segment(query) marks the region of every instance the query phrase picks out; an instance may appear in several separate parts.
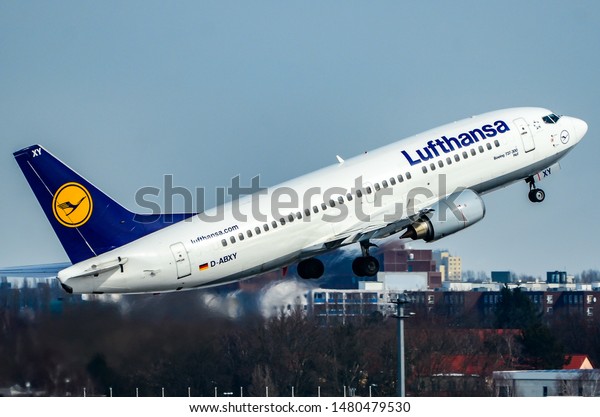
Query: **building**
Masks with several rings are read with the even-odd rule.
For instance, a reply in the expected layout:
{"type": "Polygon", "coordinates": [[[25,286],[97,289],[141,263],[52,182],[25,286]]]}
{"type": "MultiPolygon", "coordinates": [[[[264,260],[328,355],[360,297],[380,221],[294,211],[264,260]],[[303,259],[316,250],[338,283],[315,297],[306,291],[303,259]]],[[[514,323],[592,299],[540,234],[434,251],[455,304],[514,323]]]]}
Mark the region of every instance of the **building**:
{"type": "Polygon", "coordinates": [[[437,267],[437,271],[440,272],[442,282],[450,281],[457,282],[462,281],[462,261],[460,257],[450,255],[449,251],[445,250],[434,250],[432,255],[437,267]]]}
{"type": "Polygon", "coordinates": [[[535,397],[558,396],[600,396],[600,370],[592,369],[578,369],[570,370],[540,370],[518,371],[501,371],[493,372],[493,379],[495,396],[506,397],[535,397]]]}
{"type": "Polygon", "coordinates": [[[594,369],[592,364],[587,355],[567,355],[565,359],[565,364],[562,369],[594,369]]]}
{"type": "Polygon", "coordinates": [[[437,288],[441,287],[442,281],[442,275],[437,269],[432,250],[418,249],[412,249],[399,242],[386,245],[383,254],[383,265],[382,272],[426,272],[428,281],[427,284],[429,288],[437,288]]]}
{"type": "Polygon", "coordinates": [[[507,284],[512,282],[511,276],[511,272],[509,271],[492,271],[491,274],[491,278],[492,282],[498,283],[507,284]]]}

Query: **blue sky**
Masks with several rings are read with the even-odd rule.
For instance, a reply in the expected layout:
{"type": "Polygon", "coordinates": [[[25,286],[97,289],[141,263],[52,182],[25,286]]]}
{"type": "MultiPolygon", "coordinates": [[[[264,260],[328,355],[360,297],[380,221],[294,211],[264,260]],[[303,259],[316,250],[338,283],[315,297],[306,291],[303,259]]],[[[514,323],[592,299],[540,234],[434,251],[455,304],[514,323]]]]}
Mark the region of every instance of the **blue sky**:
{"type": "Polygon", "coordinates": [[[589,268],[600,268],[598,239],[600,223],[597,217],[600,148],[595,134],[600,123],[599,40],[600,3],[591,1],[479,2],[323,1],[291,2],[269,1],[125,1],[0,1],[0,183],[2,188],[0,266],[65,261],[66,256],[12,157],[14,150],[39,142],[131,210],[136,210],[135,191],[144,186],[162,187],[164,174],[173,174],[175,185],[192,188],[225,186],[239,173],[246,182],[259,173],[263,185],[271,185],[335,162],[336,153],[346,158],[453,120],[495,109],[519,106],[541,106],[588,121],[588,137],[563,161],[560,173],[542,185],[548,196],[543,204],[530,204],[524,182],[485,196],[486,218],[476,226],[429,246],[447,248],[463,258],[463,268],[477,270],[507,269],[540,276],[548,270],[565,268],[573,274],[589,268]]]}

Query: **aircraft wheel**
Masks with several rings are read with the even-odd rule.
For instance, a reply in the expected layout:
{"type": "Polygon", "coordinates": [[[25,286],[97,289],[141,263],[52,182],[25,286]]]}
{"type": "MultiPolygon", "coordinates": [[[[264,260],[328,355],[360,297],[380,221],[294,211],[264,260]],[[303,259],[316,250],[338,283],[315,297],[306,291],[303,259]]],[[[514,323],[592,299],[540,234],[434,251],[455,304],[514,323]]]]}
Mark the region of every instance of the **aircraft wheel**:
{"type": "Polygon", "coordinates": [[[531,190],[530,191],[528,195],[530,201],[538,203],[544,201],[545,197],[545,193],[542,189],[536,188],[531,190]]]}
{"type": "Polygon", "coordinates": [[[300,277],[304,279],[318,279],[323,275],[324,271],[324,267],[323,263],[319,260],[314,258],[310,258],[299,262],[297,269],[300,277]]]}
{"type": "Polygon", "coordinates": [[[379,262],[375,257],[369,256],[364,257],[359,257],[354,260],[352,265],[352,269],[355,275],[359,277],[369,276],[370,277],[376,275],[379,270],[379,262]]]}

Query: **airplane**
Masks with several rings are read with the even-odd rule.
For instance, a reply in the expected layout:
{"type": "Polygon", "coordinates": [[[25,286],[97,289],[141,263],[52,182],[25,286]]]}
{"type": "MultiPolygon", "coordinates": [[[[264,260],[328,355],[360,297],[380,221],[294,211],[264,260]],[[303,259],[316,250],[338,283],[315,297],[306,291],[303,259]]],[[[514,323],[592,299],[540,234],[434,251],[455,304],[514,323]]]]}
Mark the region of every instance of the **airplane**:
{"type": "Polygon", "coordinates": [[[558,115],[544,108],[522,107],[489,112],[444,125],[348,159],[338,156],[335,164],[201,213],[157,214],[136,214],[120,205],[39,145],[33,145],[15,152],[14,156],[72,264],[57,273],[62,288],[69,293],[160,293],[221,285],[297,264],[298,276],[307,279],[317,279],[323,275],[325,267],[317,255],[348,245],[360,244],[361,254],[351,264],[356,276],[374,276],[379,270],[379,262],[370,253],[375,241],[398,234],[401,239],[435,241],[469,227],[483,218],[486,210],[482,195],[524,179],[529,189],[528,198],[535,203],[543,202],[546,193],[535,184],[557,169],[558,163],[587,133],[587,123],[578,118],[558,115]]]}

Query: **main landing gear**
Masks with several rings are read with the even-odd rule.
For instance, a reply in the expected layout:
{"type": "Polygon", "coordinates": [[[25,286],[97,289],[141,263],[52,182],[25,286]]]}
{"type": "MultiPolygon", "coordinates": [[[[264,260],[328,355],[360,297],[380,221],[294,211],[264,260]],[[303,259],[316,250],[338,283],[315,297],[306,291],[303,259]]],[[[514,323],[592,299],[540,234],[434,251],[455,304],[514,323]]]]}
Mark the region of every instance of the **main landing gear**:
{"type": "Polygon", "coordinates": [[[374,257],[369,255],[369,248],[376,246],[368,241],[361,241],[360,244],[361,246],[362,256],[355,259],[352,264],[352,269],[355,275],[359,277],[370,276],[368,277],[375,276],[379,271],[380,266],[378,260],[374,257]]]}
{"type": "Polygon", "coordinates": [[[538,203],[544,201],[545,197],[545,193],[543,190],[536,187],[535,184],[533,177],[528,177],[526,180],[530,187],[530,190],[528,194],[528,197],[531,202],[538,203]]]}

